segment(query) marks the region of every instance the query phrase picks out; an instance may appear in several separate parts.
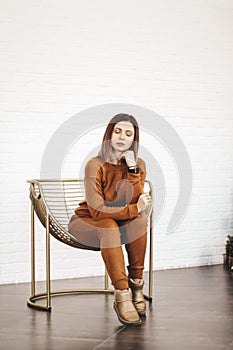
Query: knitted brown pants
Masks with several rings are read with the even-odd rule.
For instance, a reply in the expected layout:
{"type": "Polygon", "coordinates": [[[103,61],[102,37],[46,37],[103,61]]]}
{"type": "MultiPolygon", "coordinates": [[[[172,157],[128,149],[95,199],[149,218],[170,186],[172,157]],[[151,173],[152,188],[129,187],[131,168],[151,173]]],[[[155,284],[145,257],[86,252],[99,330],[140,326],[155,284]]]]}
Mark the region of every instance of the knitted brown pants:
{"type": "Polygon", "coordinates": [[[147,224],[146,215],[142,212],[138,217],[133,220],[121,221],[116,221],[112,219],[108,219],[94,220],[90,217],[80,218],[76,215],[72,216],[68,229],[79,241],[80,243],[95,247],[100,247],[102,257],[114,288],[122,290],[124,289],[128,289],[128,278],[126,273],[124,257],[122,248],[122,244],[125,244],[128,257],[128,272],[130,278],[142,278],[143,274],[147,240],[147,232],[146,234],[147,224]]]}

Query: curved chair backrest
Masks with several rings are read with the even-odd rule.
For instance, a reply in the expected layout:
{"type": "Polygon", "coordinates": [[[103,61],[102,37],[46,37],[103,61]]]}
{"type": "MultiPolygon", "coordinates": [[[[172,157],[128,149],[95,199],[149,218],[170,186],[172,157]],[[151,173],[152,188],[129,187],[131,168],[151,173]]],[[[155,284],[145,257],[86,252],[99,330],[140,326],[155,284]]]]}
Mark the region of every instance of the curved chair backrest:
{"type": "MultiPolygon", "coordinates": [[[[80,201],[85,200],[85,194],[84,179],[38,179],[36,180],[27,180],[30,184],[30,199],[37,215],[44,227],[46,227],[46,219],[48,214],[49,220],[49,231],[55,238],[67,244],[76,248],[92,250],[100,250],[96,247],[91,247],[81,244],[68,230],[68,224],[71,217],[74,213],[74,210],[80,201]]],[[[145,191],[150,193],[153,197],[153,191],[151,182],[146,179],[145,186],[145,191]]],[[[152,210],[152,204],[146,212],[148,218],[150,217],[152,210]]]]}

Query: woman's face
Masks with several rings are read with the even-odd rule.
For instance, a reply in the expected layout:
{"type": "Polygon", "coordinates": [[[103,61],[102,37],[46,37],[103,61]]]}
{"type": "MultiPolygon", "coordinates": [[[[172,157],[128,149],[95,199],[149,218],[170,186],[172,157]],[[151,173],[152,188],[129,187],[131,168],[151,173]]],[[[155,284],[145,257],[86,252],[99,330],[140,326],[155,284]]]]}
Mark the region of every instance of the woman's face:
{"type": "Polygon", "coordinates": [[[134,128],[131,122],[127,121],[122,121],[115,124],[112,135],[111,139],[111,143],[114,150],[119,152],[123,152],[129,149],[133,142],[134,138],[134,128]]]}

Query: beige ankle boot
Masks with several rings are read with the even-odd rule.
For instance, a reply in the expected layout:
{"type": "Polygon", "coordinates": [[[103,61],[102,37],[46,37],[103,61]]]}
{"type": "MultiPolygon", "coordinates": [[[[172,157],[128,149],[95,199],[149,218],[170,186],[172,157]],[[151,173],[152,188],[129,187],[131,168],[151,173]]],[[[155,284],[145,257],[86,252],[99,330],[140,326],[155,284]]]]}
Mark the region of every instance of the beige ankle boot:
{"type": "Polygon", "coordinates": [[[144,282],[142,279],[141,282],[137,284],[130,278],[129,279],[129,287],[131,288],[133,297],[133,302],[136,309],[139,315],[145,315],[146,313],[146,303],[143,294],[143,290],[144,282]]]}
{"type": "Polygon", "coordinates": [[[129,290],[115,290],[114,295],[115,295],[114,308],[117,314],[119,321],[125,325],[132,325],[137,326],[141,324],[142,323],[141,319],[140,319],[132,301],[132,292],[129,288],[129,290]]]}

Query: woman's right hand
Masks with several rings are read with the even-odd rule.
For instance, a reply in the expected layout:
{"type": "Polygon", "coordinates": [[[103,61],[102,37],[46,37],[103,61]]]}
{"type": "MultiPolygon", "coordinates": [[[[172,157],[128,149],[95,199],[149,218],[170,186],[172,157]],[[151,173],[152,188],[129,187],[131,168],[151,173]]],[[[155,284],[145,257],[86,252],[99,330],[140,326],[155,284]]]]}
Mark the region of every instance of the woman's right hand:
{"type": "Polygon", "coordinates": [[[137,205],[138,211],[139,213],[146,210],[151,204],[152,203],[152,199],[150,195],[148,194],[150,193],[144,193],[140,195],[138,200],[137,205]]]}

